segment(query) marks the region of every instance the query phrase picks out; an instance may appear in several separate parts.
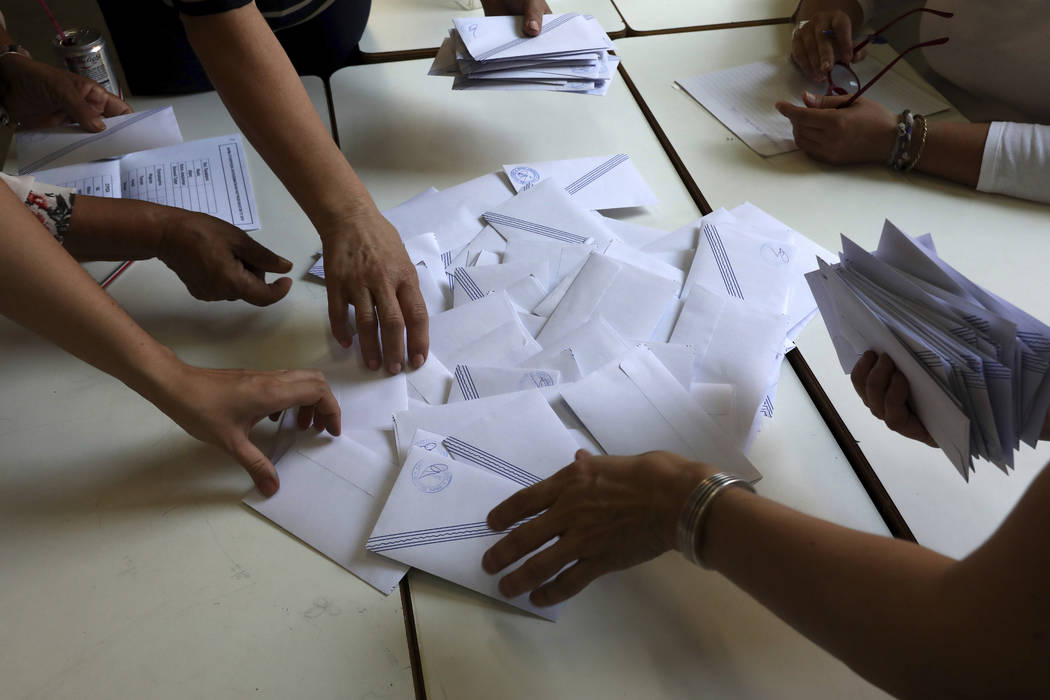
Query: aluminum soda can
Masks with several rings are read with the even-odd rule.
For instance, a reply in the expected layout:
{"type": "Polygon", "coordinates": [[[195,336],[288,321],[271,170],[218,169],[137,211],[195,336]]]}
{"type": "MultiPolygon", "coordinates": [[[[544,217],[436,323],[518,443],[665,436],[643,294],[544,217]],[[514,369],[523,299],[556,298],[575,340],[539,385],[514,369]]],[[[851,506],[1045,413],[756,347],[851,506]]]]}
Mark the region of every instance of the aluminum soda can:
{"type": "Polygon", "coordinates": [[[56,35],[52,43],[57,54],[70,71],[93,80],[100,84],[107,91],[123,99],[123,95],[114,65],[107,48],[106,42],[100,30],[85,28],[74,28],[65,30],[65,36],[56,35]]]}

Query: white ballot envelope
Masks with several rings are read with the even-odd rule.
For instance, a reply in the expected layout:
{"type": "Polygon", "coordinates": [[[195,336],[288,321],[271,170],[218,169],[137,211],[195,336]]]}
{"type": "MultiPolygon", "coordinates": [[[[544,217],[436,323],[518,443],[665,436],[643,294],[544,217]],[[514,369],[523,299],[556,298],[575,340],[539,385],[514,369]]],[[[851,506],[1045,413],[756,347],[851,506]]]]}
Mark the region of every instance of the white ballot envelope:
{"type": "Polygon", "coordinates": [[[503,394],[556,385],[561,381],[561,372],[555,369],[521,368],[457,365],[453,373],[454,381],[448,396],[448,403],[471,400],[499,394],[503,394]]]}
{"type": "Polygon", "coordinates": [[[361,356],[359,342],[355,337],[350,348],[331,351],[312,365],[323,372],[341,408],[343,425],[358,428],[391,428],[393,413],[407,409],[407,382],[405,373],[389,376],[385,372],[368,370],[361,356]]]}
{"type": "Polygon", "coordinates": [[[422,570],[550,620],[557,619],[561,606],[540,608],[530,604],[527,593],[508,600],[498,592],[498,582],[503,574],[489,575],[481,567],[482,554],[505,534],[490,530],[485,522],[489,511],[518,490],[519,484],[473,465],[449,459],[415,447],[410,451],[380,516],[366,544],[367,549],[390,559],[422,570]]]}
{"type": "Polygon", "coordinates": [[[544,179],[552,179],[584,208],[594,210],[652,206],[659,202],[639,173],[628,155],[620,154],[564,160],[504,165],[503,169],[516,192],[532,188],[544,179]]]}
{"type": "Polygon", "coordinates": [[[103,119],[107,129],[97,133],[87,132],[77,126],[69,125],[37,130],[21,131],[15,135],[19,162],[19,174],[28,174],[44,169],[122,156],[129,153],[182,143],[182,137],[172,107],[168,106],[145,111],[103,119]]]}
{"type": "Polygon", "coordinates": [[[602,52],[608,47],[608,40],[597,23],[588,22],[584,16],[576,13],[544,15],[540,36],[526,37],[522,31],[523,16],[504,15],[500,16],[453,18],[453,23],[466,50],[475,61],[484,61],[553,54],[602,52]]]}
{"type": "Polygon", "coordinates": [[[644,347],[634,349],[619,362],[612,363],[577,382],[560,386],[561,394],[577,416],[609,455],[633,455],[655,450],[666,450],[715,465],[750,481],[756,481],[762,476],[745,456],[724,439],[722,431],[651,352],[644,347]]]}
{"type": "Polygon", "coordinates": [[[567,244],[584,245],[593,242],[599,251],[603,251],[614,239],[613,234],[604,226],[603,222],[577,203],[553,180],[540,182],[528,190],[523,191],[494,209],[483,213],[484,219],[506,239],[539,237],[567,244]]]}
{"type": "Polygon", "coordinates": [[[334,437],[309,431],[299,431],[292,446],[276,463],[281,482],[280,490],[268,499],[254,489],[242,499],[245,504],[385,594],[390,594],[407,571],[408,567],[365,550],[365,543],[381,511],[396,472],[396,466],[379,457],[376,453],[346,437],[334,437]]]}

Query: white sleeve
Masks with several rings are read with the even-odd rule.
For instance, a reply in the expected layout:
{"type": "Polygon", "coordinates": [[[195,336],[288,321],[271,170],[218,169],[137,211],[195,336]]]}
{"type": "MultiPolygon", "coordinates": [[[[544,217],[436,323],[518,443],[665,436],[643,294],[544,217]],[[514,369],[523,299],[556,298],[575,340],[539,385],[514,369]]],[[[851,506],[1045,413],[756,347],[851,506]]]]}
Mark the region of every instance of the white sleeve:
{"type": "Polygon", "coordinates": [[[977,189],[984,192],[997,193],[1050,204],[1050,126],[1004,122],[993,122],[990,126],[984,150],[977,189]]]}
{"type": "Polygon", "coordinates": [[[21,202],[25,202],[30,192],[35,181],[35,177],[31,175],[20,176],[10,175],[6,173],[0,172],[0,181],[7,185],[21,202]]]}

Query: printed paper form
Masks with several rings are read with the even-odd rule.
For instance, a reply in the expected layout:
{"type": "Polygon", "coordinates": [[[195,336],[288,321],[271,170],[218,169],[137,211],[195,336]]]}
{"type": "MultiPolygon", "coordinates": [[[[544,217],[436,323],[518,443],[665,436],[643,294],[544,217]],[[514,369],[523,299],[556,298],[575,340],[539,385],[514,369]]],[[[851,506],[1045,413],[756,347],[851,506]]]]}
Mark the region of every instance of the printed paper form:
{"type": "MultiPolygon", "coordinates": [[[[817,95],[824,95],[826,85],[809,82],[788,57],[780,57],[680,80],[678,84],[745,143],[762,156],[770,156],[795,150],[791,122],[775,109],[776,101],[787,101],[801,105],[801,93],[805,90],[817,95]]],[[[950,105],[891,70],[863,95],[878,102],[895,114],[909,108],[917,114],[931,114],[948,109],[950,105]]],[[[870,56],[852,66],[864,85],[885,66],[870,56]]]]}
{"type": "Polygon", "coordinates": [[[234,134],[132,153],[118,160],[99,161],[36,172],[35,176],[42,182],[74,188],[78,194],[141,200],[212,215],[247,230],[259,229],[258,214],[240,135],[234,134]]]}

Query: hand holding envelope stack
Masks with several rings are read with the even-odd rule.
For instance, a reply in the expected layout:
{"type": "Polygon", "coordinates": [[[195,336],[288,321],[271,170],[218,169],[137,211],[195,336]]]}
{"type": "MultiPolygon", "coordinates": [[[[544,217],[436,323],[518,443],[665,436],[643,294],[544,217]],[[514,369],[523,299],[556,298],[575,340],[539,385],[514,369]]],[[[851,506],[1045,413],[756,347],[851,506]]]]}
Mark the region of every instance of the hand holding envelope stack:
{"type": "MultiPolygon", "coordinates": [[[[422,368],[392,377],[366,371],[354,349],[318,361],[337,394],[349,430],[338,439],[282,433],[276,462],[283,488],[269,500],[250,493],[247,504],[387,594],[409,567],[417,567],[497,599],[497,579],[480,569],[481,553],[503,535],[486,527],[487,511],[516,491],[550,476],[573,461],[577,448],[617,455],[668,449],[757,481],[759,474],[744,455],[763,423],[771,418],[782,356],[817,308],[804,277],[827,252],[752,205],[718,211],[670,233],[618,220],[598,212],[652,206],[657,200],[627,153],[565,160],[506,164],[500,170],[440,191],[433,187],[384,213],[399,232],[418,273],[430,313],[430,357],[422,368]]],[[[559,608],[535,608],[524,596],[507,603],[552,620],[559,608]]]]}
{"type": "Polygon", "coordinates": [[[429,72],[433,76],[454,76],[453,90],[545,90],[603,95],[607,91],[619,60],[608,52],[613,44],[595,17],[572,13],[543,15],[543,25],[537,37],[526,37],[522,30],[523,16],[471,17],[453,20],[454,28],[443,42],[429,72]]]}
{"type": "Polygon", "coordinates": [[[870,349],[888,354],[908,381],[912,406],[924,426],[966,480],[974,468],[972,457],[984,458],[1008,473],[1021,440],[1033,447],[1038,440],[1050,400],[1050,328],[966,278],[939,257],[929,236],[911,239],[887,220],[877,250],[871,254],[844,236],[840,264],[830,265],[821,260],[819,269],[807,276],[845,372],[850,372],[862,353],[870,349]]]}

